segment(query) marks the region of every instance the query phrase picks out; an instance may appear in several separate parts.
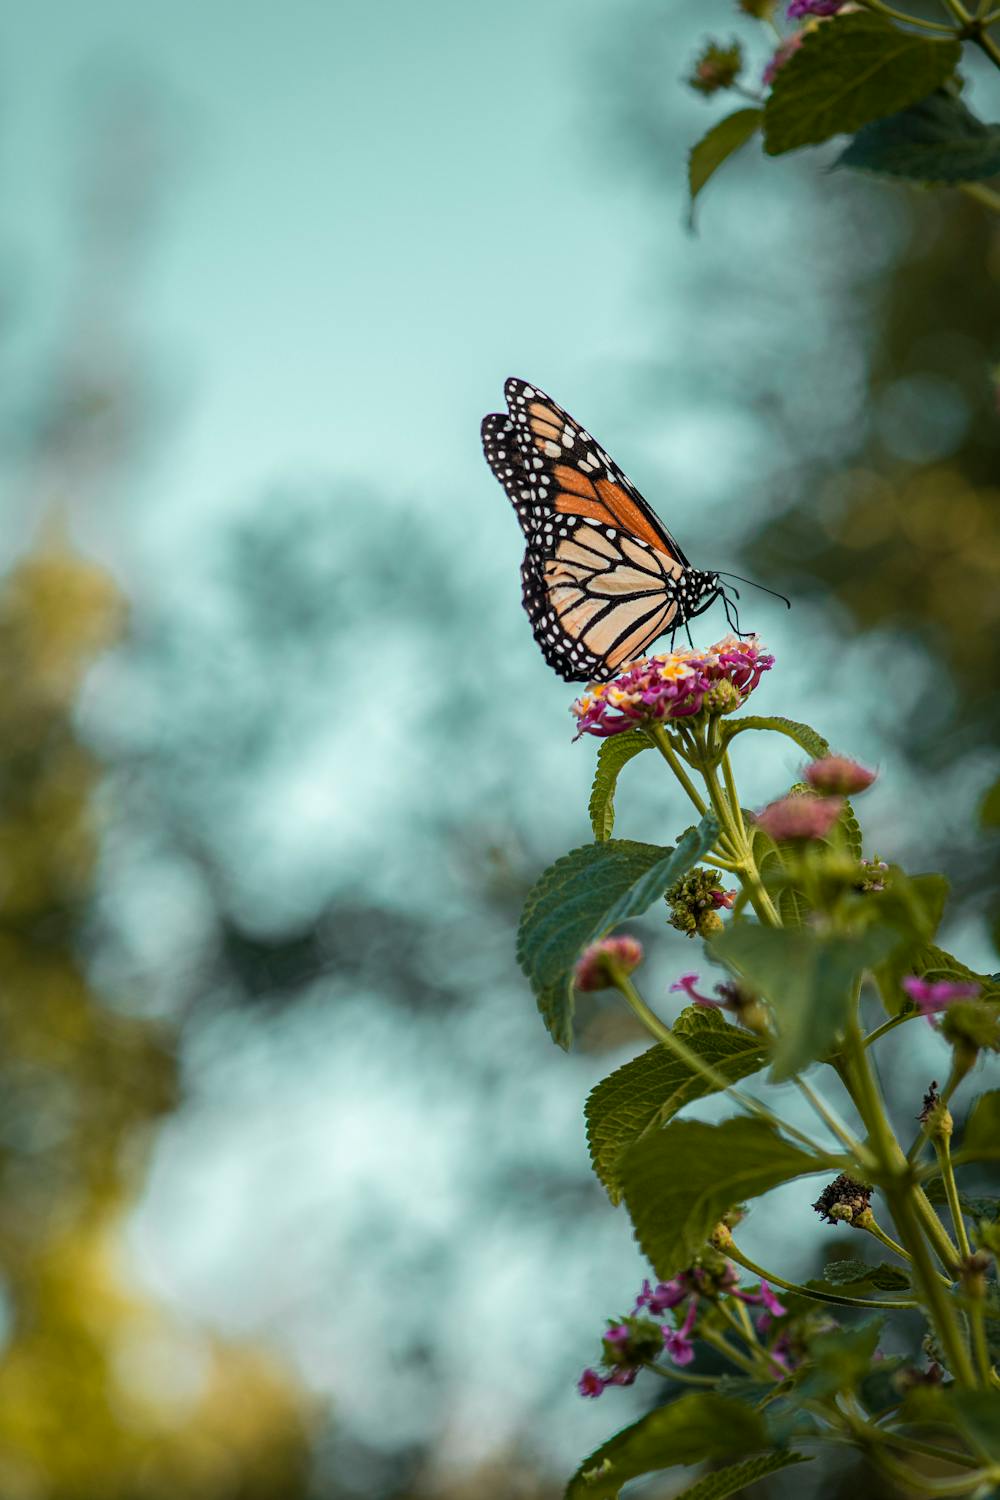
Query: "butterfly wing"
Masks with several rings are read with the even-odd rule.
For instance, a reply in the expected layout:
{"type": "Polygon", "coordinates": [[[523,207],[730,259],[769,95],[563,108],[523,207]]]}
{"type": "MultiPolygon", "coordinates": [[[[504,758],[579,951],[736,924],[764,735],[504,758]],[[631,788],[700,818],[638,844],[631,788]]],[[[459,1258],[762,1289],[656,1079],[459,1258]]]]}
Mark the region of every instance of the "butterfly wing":
{"type": "Polygon", "coordinates": [[[678,584],[687,565],[682,553],[638,492],[585,431],[543,393],[521,381],[511,379],[506,386],[509,414],[491,414],[483,421],[482,436],[487,461],[513,503],[528,544],[522,566],[523,603],[546,662],[567,681],[608,680],[678,620],[678,584]]]}

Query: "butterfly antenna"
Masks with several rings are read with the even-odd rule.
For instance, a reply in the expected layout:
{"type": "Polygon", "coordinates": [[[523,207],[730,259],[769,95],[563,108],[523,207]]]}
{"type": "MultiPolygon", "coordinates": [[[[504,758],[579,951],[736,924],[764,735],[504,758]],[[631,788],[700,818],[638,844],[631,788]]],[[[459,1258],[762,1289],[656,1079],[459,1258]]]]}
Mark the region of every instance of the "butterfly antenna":
{"type": "Polygon", "coordinates": [[[719,577],[727,577],[736,579],[782,600],[789,609],[792,607],[790,599],[779,592],[768,588],[744,577],[730,573],[719,573],[719,577]]]}

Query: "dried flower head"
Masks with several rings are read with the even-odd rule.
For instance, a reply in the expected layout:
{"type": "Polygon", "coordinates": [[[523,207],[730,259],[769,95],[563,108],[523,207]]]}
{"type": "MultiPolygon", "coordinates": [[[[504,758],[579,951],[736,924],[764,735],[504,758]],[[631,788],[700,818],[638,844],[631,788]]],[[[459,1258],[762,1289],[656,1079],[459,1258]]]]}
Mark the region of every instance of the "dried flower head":
{"type": "Polygon", "coordinates": [[[585,732],[603,738],[645,724],[690,717],[701,712],[727,712],[741,705],[758,684],[763,673],[772,667],[774,660],[751,635],[746,641],[730,635],[704,651],[685,649],[640,660],[611,682],[592,685],[571,707],[578,722],[577,738],[585,732]],[[729,689],[727,705],[718,704],[722,683],[729,689]],[[716,706],[711,706],[714,689],[716,706]]]}
{"type": "Polygon", "coordinates": [[[612,972],[612,967],[625,974],[630,974],[643,960],[643,949],[638,940],[626,935],[604,938],[586,948],[577,963],[574,972],[574,981],[577,989],[584,991],[595,991],[613,987],[615,981],[612,972]]]}
{"type": "Polygon", "coordinates": [[[869,788],[876,778],[876,774],[846,756],[830,755],[811,762],[804,771],[805,779],[814,790],[825,796],[848,796],[857,794],[869,788]]]}
{"type": "Polygon", "coordinates": [[[727,47],[713,41],[707,43],[697,60],[687,81],[690,87],[707,96],[719,91],[731,88],[743,69],[742,49],[739,43],[734,41],[727,47]]]}
{"type": "Polygon", "coordinates": [[[832,1224],[841,1223],[853,1224],[864,1214],[870,1211],[871,1187],[857,1181],[846,1174],[841,1174],[825,1188],[812,1206],[825,1222],[832,1224]]]}
{"type": "Polygon", "coordinates": [[[793,793],[770,804],[754,817],[756,824],[775,841],[790,840],[816,840],[825,838],[836,823],[843,809],[842,799],[833,797],[820,797],[805,793],[793,793]]]}

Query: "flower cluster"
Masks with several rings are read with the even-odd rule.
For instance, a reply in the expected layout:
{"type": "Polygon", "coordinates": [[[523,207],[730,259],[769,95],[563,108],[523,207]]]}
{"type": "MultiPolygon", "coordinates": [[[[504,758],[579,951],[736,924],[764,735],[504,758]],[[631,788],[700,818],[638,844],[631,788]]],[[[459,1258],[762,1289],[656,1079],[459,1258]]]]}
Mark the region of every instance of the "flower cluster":
{"type": "Polygon", "coordinates": [[[696,973],[685,973],[680,976],[679,980],[670,986],[670,992],[683,992],[694,1005],[704,1008],[727,1010],[732,1013],[741,1024],[762,1034],[767,1030],[767,1017],[759,998],[732,980],[714,985],[714,993],[720,998],[714,999],[700,993],[695,987],[701,977],[696,973]]]}
{"type": "MultiPolygon", "coordinates": [[[[725,1293],[749,1305],[765,1309],[757,1323],[760,1333],[766,1332],[773,1318],[785,1316],[786,1310],[764,1280],[755,1293],[740,1289],[734,1266],[724,1259],[718,1270],[699,1265],[680,1273],[670,1281],[653,1286],[648,1279],[644,1280],[631,1315],[610,1324],[602,1337],[602,1373],[590,1366],[581,1373],[577,1388],[582,1396],[596,1398],[610,1385],[631,1385],[643,1365],[651,1363],[664,1350],[675,1366],[685,1366],[694,1360],[693,1332],[702,1298],[713,1302],[725,1293]],[[681,1308],[687,1302],[685,1313],[678,1324],[656,1324],[652,1319],[681,1308]]],[[[772,1356],[781,1365],[781,1353],[772,1356]]]]}
{"type": "Polygon", "coordinates": [[[829,834],[841,815],[844,802],[839,798],[818,796],[805,792],[794,792],[770,804],[755,816],[755,823],[775,842],[787,840],[806,841],[823,839],[829,834]]]}
{"type": "Polygon", "coordinates": [[[773,666],[774,657],[765,653],[755,637],[744,640],[731,635],[704,651],[685,649],[641,660],[612,682],[593,685],[571,706],[578,723],[577,738],[585,732],[603,738],[646,723],[688,718],[703,711],[723,714],[739,707],[758,684],[762,674],[773,666]]]}
{"type": "Polygon", "coordinates": [[[697,935],[708,937],[721,929],[722,923],[717,913],[723,909],[732,910],[737,892],[724,890],[716,873],[707,869],[696,869],[684,876],[667,891],[665,898],[670,911],[670,925],[692,938],[697,935]]]}

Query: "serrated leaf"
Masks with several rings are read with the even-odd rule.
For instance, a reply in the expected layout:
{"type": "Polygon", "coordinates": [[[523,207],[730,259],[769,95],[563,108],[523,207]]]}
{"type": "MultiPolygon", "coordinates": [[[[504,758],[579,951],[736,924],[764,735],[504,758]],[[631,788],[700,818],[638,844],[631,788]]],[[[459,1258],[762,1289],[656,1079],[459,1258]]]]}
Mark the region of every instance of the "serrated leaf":
{"type": "Polygon", "coordinates": [[[643,750],[652,748],[652,742],[643,730],[628,730],[603,740],[600,745],[589,804],[589,814],[595,839],[602,842],[610,839],[614,826],[614,799],[619,775],[624,765],[643,750]]]}
{"type": "Polygon", "coordinates": [[[814,1336],[809,1343],[809,1361],[797,1383],[798,1394],[811,1398],[826,1396],[838,1391],[852,1390],[869,1372],[884,1322],[882,1316],[874,1316],[849,1329],[842,1328],[814,1336]]]}
{"type": "Polygon", "coordinates": [[[971,1159],[992,1159],[1000,1156],[1000,1089],[994,1089],[979,1095],[972,1104],[961,1139],[961,1152],[971,1159]]]}
{"type": "Polygon", "coordinates": [[[824,1163],[783,1139],[767,1122],[739,1117],[716,1124],[676,1120],[628,1148],[620,1160],[620,1179],[637,1240],[661,1280],[666,1280],[690,1265],[723,1214],[734,1206],[798,1176],[824,1169],[824,1163]]]}
{"type": "Polygon", "coordinates": [[[707,945],[713,956],[743,977],[751,988],[769,1001],[777,1023],[778,1034],[770,1077],[774,1082],[785,1080],[813,1061],[822,1059],[832,1050],[848,1018],[856,984],[865,970],[882,960],[898,941],[897,934],[881,926],[858,935],[825,936],[809,928],[776,929],[749,923],[731,924],[707,945]]]}
{"type": "Polygon", "coordinates": [[[740,719],[724,721],[721,730],[721,740],[724,747],[739,733],[749,730],[778,732],[790,738],[813,759],[818,759],[830,754],[830,743],[809,725],[780,716],[748,716],[740,719]]]}
{"type": "Polygon", "coordinates": [[[736,1400],[711,1393],[690,1393],[658,1408],[612,1437],[582,1463],[566,1489],[566,1500],[613,1500],[628,1480],[663,1469],[748,1453],[767,1445],[763,1419],[749,1407],[736,1400]]]}
{"type": "Polygon", "coordinates": [[[742,108],[714,124],[689,152],[688,167],[691,219],[693,225],[695,199],[712,176],[727,159],[748,143],[761,127],[764,111],[757,108],[742,108]]]}
{"type": "Polygon", "coordinates": [[[544,873],[527,897],[518,932],[518,960],[532,986],[541,1013],[555,1042],[567,1049],[572,1039],[573,994],[572,981],[573,966],[584,948],[624,920],[641,914],[706,853],[718,836],[718,823],[709,814],[672,849],[628,840],[610,840],[585,846],[563,857],[544,873]]]}
{"type": "Polygon", "coordinates": [[[956,183],[982,180],[1000,173],[1000,124],[987,124],[977,119],[959,98],[940,91],[905,110],[873,122],[862,128],[838,159],[836,165],[902,179],[933,183],[956,183]]]}
{"type": "MultiPolygon", "coordinates": [[[[974,1220],[991,1224],[1000,1221],[1000,1197],[968,1194],[959,1188],[958,1199],[962,1211],[974,1220]]],[[[924,1191],[930,1202],[936,1205],[944,1205],[948,1203],[948,1198],[944,1183],[939,1175],[923,1183],[924,1191]]]]}
{"type": "Polygon", "coordinates": [[[772,156],[824,141],[839,133],[853,134],[870,122],[906,109],[940,88],[954,72],[962,54],[957,40],[934,40],[898,28],[867,12],[845,15],[806,34],[801,45],[778,70],[764,112],[765,149],[772,156]]]}
{"type": "Polygon", "coordinates": [[[875,1265],[855,1259],[845,1259],[831,1262],[824,1266],[822,1279],[831,1286],[842,1288],[849,1285],[856,1286],[865,1285],[880,1290],[902,1290],[910,1288],[909,1276],[898,1267],[886,1262],[875,1265]]]}
{"type": "Polygon", "coordinates": [[[855,858],[861,860],[863,852],[863,837],[861,828],[849,799],[845,798],[843,810],[835,826],[841,833],[848,852],[855,858]]]}
{"type": "Polygon", "coordinates": [[[791,1465],[812,1461],[807,1455],[784,1451],[761,1455],[710,1473],[693,1485],[674,1494],[671,1500],[722,1500],[737,1493],[767,1476],[791,1465]]]}
{"type": "MultiPolygon", "coordinates": [[[[622,1196],[617,1165],[624,1150],[641,1136],[666,1124],[687,1102],[715,1091],[711,1085],[663,1046],[657,1045],[616,1070],[593,1089],[586,1104],[587,1133],[593,1167],[615,1204],[622,1196]]],[[[692,1051],[732,1083],[760,1069],[767,1060],[759,1038],[726,1022],[718,1011],[690,1006],[679,1014],[673,1029],[692,1051]]]]}

